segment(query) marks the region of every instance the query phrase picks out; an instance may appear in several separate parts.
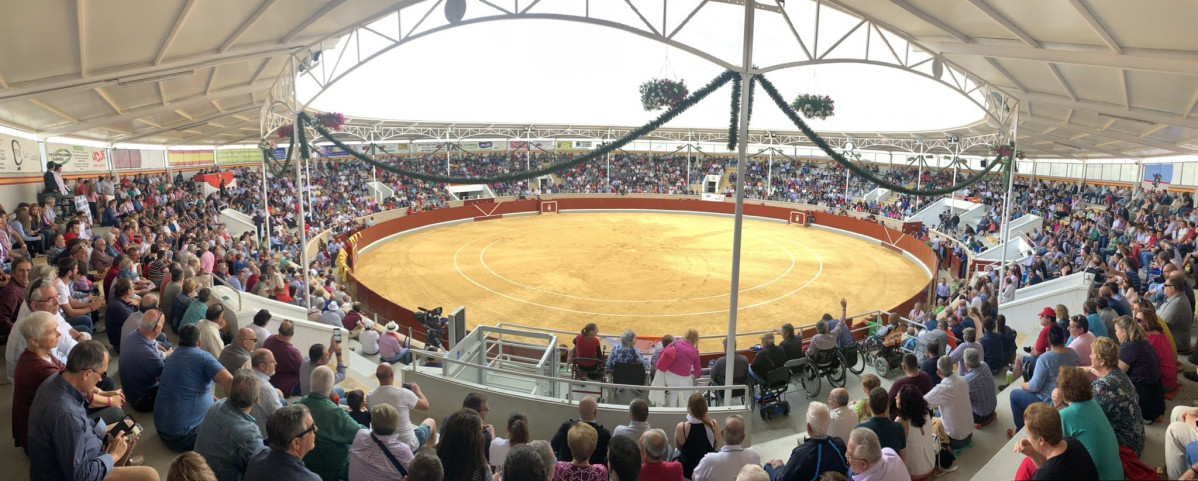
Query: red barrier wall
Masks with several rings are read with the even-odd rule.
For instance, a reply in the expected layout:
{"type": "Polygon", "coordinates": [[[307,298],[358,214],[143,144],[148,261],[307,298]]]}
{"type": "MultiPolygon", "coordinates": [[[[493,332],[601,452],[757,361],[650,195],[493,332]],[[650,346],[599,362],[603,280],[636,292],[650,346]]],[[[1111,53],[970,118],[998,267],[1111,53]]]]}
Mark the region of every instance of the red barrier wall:
{"type": "MultiPolygon", "coordinates": [[[[468,205],[419,213],[383,222],[364,230],[355,246],[365,247],[390,235],[425,226],[450,221],[524,212],[539,212],[539,200],[524,200],[503,202],[485,206],[468,205]]],[[[588,209],[629,210],[663,210],[730,214],[734,213],[735,205],[729,202],[710,202],[694,199],[606,197],[586,198],[556,198],[559,211],[588,209]]],[[[903,233],[872,222],[827,213],[814,213],[814,224],[844,230],[862,235],[890,244],[913,255],[931,271],[936,272],[937,255],[924,242],[903,233]]],[[[413,311],[376,293],[358,281],[351,271],[350,279],[356,290],[356,299],[367,309],[385,318],[394,320],[403,327],[410,327],[418,340],[422,338],[425,329],[414,321],[413,311]]],[[[748,216],[787,220],[792,209],[745,203],[744,214],[748,216]]],[[[926,299],[928,291],[935,285],[930,279],[922,292],[888,310],[902,314],[910,311],[915,302],[926,299]]],[[[359,248],[353,248],[355,264],[359,248]]]]}

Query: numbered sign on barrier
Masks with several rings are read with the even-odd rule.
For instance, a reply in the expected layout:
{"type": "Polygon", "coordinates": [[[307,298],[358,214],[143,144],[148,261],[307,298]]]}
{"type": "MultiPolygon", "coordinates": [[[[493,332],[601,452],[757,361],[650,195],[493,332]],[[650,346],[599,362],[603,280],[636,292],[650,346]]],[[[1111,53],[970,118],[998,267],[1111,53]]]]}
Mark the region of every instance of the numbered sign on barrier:
{"type": "Polygon", "coordinates": [[[807,225],[808,218],[808,214],[806,212],[798,211],[790,211],[788,221],[790,224],[807,225]]]}

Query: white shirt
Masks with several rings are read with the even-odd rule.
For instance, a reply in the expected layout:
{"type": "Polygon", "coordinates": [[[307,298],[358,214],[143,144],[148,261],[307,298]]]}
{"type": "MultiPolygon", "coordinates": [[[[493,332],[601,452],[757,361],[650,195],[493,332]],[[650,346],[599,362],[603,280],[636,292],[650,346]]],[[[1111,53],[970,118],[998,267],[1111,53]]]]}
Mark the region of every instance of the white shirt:
{"type": "Polygon", "coordinates": [[[706,454],[696,467],[692,477],[693,481],[726,481],[735,479],[742,468],[747,464],[761,465],[761,459],[759,454],[751,448],[744,448],[739,445],[725,445],[717,452],[706,454]]]}
{"type": "Polygon", "coordinates": [[[362,346],[362,353],[370,355],[376,354],[380,351],[379,344],[380,334],[373,329],[364,329],[359,336],[359,340],[362,346]]]}
{"type": "Polygon", "coordinates": [[[218,324],[206,319],[204,319],[196,323],[200,333],[200,348],[205,351],[213,355],[213,357],[218,359],[225,346],[220,336],[220,328],[218,324]]]}
{"type": "Polygon", "coordinates": [[[847,442],[850,432],[859,424],[857,414],[847,406],[843,406],[830,410],[831,420],[828,430],[828,434],[834,437],[838,437],[847,442]]]}
{"type": "Polygon", "coordinates": [[[391,385],[384,385],[378,387],[367,396],[368,406],[376,406],[380,404],[391,404],[399,413],[396,431],[401,441],[407,444],[413,450],[419,449],[419,443],[413,432],[413,426],[409,418],[410,412],[420,400],[411,390],[391,385]]]}
{"type": "Polygon", "coordinates": [[[943,379],[924,397],[930,406],[939,406],[942,420],[946,431],[950,438],[957,440],[964,440],[972,434],[973,427],[972,408],[970,400],[968,383],[959,374],[955,373],[953,375],[943,379]]]}

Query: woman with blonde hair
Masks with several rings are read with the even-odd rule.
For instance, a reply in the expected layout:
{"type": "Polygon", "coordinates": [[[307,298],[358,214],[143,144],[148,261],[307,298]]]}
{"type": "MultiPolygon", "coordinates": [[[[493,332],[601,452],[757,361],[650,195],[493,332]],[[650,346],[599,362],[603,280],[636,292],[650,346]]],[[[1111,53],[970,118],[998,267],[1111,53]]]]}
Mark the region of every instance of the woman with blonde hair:
{"type": "Polygon", "coordinates": [[[1136,389],[1143,419],[1146,424],[1151,424],[1163,414],[1165,409],[1164,392],[1161,383],[1161,361],[1153,348],[1147,341],[1143,328],[1129,316],[1121,316],[1115,321],[1116,335],[1120,342],[1118,367],[1128,374],[1136,389]]]}
{"type": "Polygon", "coordinates": [[[571,426],[567,434],[567,442],[571,450],[572,460],[568,462],[562,461],[555,463],[553,481],[608,481],[608,469],[602,464],[590,464],[589,459],[598,445],[598,433],[591,425],[580,421],[571,426]]]}
{"type": "Polygon", "coordinates": [[[718,422],[708,416],[708,405],[703,394],[695,392],[691,394],[688,400],[686,421],[677,424],[674,432],[675,446],[679,451],[684,478],[691,479],[694,470],[707,453],[715,452],[720,440],[721,433],[718,422]]]}
{"type": "Polygon", "coordinates": [[[166,481],[216,481],[218,479],[213,471],[208,465],[204,457],[194,451],[187,451],[177,457],[171,464],[167,472],[166,481]]]}

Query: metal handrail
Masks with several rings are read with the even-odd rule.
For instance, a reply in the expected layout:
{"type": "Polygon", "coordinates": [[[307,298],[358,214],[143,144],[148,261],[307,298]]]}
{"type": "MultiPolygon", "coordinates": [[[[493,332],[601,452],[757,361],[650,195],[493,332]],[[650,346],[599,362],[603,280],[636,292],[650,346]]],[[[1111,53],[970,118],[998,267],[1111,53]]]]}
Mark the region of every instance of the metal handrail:
{"type": "Polygon", "coordinates": [[[241,309],[243,305],[241,293],[243,292],[237,289],[224,280],[214,274],[211,274],[211,279],[212,277],[214,283],[221,284],[233,291],[236,295],[238,304],[237,306],[237,310],[241,309]]]}
{"type": "MultiPolygon", "coordinates": [[[[441,353],[417,350],[412,352],[416,359],[432,359],[442,363],[457,364],[467,367],[497,372],[498,374],[512,376],[521,376],[522,378],[561,383],[584,383],[590,386],[596,386],[603,390],[609,388],[618,389],[624,389],[629,388],[650,391],[664,391],[681,389],[677,386],[662,386],[623,384],[548,376],[541,374],[515,373],[503,369],[452,359],[441,353]]],[[[739,390],[743,389],[749,392],[750,386],[742,384],[740,385],[719,385],[717,390],[739,390]]],[[[405,365],[404,369],[416,372],[419,363],[414,360],[411,364],[405,365]]],[[[694,390],[704,387],[699,384],[685,389],[694,390]]],[[[455,377],[448,378],[457,380],[455,377]]],[[[686,407],[679,407],[680,410],[686,407]]]]}
{"type": "MultiPolygon", "coordinates": [[[[512,323],[500,323],[495,327],[502,327],[524,329],[541,332],[572,335],[577,333],[573,331],[568,331],[556,329],[524,325],[512,323]]],[[[882,313],[889,314],[889,311],[879,309],[863,313],[846,316],[846,319],[851,318],[855,319],[864,317],[868,318],[882,313]]],[[[775,329],[735,333],[735,337],[758,336],[768,333],[773,333],[778,331],[775,329]]],[[[700,336],[699,340],[715,340],[727,338],[726,335],[712,335],[700,336]]],[[[810,329],[815,327],[817,323],[804,325],[795,327],[800,333],[805,330],[810,329]]],[[[867,326],[862,326],[851,330],[851,332],[858,332],[869,327],[867,326]]],[[[618,335],[605,335],[601,333],[597,337],[609,337],[618,338],[618,335]]],[[[700,354],[718,354],[724,351],[714,351],[712,352],[704,352],[700,354]]],[[[809,340],[803,343],[805,344],[809,343],[809,340]]],[[[919,325],[923,324],[913,323],[919,325]]]]}

